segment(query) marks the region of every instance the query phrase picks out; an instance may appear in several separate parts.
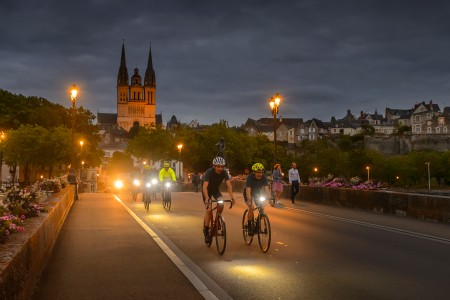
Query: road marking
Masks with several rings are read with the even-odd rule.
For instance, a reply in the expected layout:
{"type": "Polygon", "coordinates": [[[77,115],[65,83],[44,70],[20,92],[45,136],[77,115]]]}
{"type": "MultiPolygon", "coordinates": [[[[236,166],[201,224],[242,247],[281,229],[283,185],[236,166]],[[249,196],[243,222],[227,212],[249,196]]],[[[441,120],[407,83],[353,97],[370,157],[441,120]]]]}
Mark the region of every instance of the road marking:
{"type": "Polygon", "coordinates": [[[374,228],[386,231],[400,234],[414,237],[428,240],[449,245],[450,245],[450,240],[448,239],[430,235],[414,232],[387,226],[379,225],[371,223],[360,221],[330,215],[319,213],[309,211],[301,209],[286,207],[283,209],[301,212],[312,215],[330,219],[348,223],[374,228]]]}
{"type": "Polygon", "coordinates": [[[203,297],[208,300],[213,300],[219,299],[213,292],[206,287],[206,286],[183,262],[161,239],[148,225],[144,222],[117,196],[113,195],[116,200],[120,203],[135,220],[154,240],[157,244],[163,251],[172,261],[178,268],[188,279],[203,297]]]}

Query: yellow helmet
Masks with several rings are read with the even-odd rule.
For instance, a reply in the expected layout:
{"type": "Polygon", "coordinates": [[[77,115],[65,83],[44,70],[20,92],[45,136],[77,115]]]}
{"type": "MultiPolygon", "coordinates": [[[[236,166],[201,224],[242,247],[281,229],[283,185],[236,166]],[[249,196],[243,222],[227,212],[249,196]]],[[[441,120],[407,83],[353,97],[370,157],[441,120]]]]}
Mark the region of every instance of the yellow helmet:
{"type": "Polygon", "coordinates": [[[164,168],[169,168],[170,166],[170,162],[169,161],[165,161],[163,165],[164,168]]]}
{"type": "Polygon", "coordinates": [[[148,165],[145,165],[144,169],[146,170],[150,170],[152,168],[148,165]]]}
{"type": "Polygon", "coordinates": [[[252,170],[258,172],[264,172],[265,168],[264,167],[261,163],[256,163],[252,166],[252,170]]]}

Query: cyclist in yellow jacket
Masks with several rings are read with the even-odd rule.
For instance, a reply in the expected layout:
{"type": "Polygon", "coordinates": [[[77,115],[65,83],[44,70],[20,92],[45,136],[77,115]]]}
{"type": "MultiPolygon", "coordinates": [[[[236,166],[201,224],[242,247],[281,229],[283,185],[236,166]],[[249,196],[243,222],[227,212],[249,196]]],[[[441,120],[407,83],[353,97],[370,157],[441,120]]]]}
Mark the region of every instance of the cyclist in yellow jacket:
{"type": "Polygon", "coordinates": [[[170,162],[166,161],[165,161],[162,168],[159,173],[159,178],[160,182],[167,181],[165,180],[170,180],[174,182],[176,182],[176,177],[175,173],[171,167],[170,169],[170,162]]]}

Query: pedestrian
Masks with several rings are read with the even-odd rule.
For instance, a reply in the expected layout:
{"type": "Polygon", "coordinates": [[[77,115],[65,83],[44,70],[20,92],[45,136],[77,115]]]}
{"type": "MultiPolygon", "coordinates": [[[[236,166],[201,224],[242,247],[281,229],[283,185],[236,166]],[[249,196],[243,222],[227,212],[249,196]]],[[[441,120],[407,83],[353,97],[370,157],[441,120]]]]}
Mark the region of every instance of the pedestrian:
{"type": "Polygon", "coordinates": [[[301,182],[299,172],[298,173],[296,162],[294,162],[292,163],[292,167],[289,171],[289,182],[291,186],[291,200],[293,204],[295,200],[295,197],[299,191],[301,182]]]}
{"type": "Polygon", "coordinates": [[[273,171],[272,178],[273,178],[272,189],[275,195],[275,203],[279,203],[280,197],[283,191],[282,176],[282,172],[280,164],[276,164],[273,171]]]}
{"type": "Polygon", "coordinates": [[[193,176],[192,183],[193,183],[194,191],[195,192],[197,193],[198,192],[198,188],[200,183],[200,176],[198,172],[195,172],[193,176]]]}

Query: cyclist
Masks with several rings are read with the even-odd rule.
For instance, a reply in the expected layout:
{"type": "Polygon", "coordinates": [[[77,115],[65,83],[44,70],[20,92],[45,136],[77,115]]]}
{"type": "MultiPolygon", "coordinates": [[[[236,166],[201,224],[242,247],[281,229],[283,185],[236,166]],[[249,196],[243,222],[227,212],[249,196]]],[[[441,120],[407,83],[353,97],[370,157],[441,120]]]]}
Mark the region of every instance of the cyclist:
{"type": "Polygon", "coordinates": [[[253,237],[253,228],[252,223],[254,218],[253,209],[254,211],[253,198],[259,196],[263,193],[268,197],[270,193],[268,180],[264,174],[265,168],[261,163],[255,163],[252,167],[252,173],[247,177],[246,182],[245,188],[243,194],[245,202],[249,209],[247,222],[248,226],[248,235],[253,237]]]}
{"type": "Polygon", "coordinates": [[[223,199],[222,195],[219,188],[222,182],[225,181],[227,186],[228,192],[234,205],[234,200],[231,182],[228,172],[224,169],[225,163],[224,158],[220,157],[215,157],[212,163],[214,165],[206,171],[203,176],[202,194],[203,200],[205,206],[204,225],[203,234],[204,232],[205,243],[209,244],[211,242],[211,238],[209,234],[209,230],[210,218],[212,212],[211,197],[214,197],[215,200],[223,199]]]}
{"type": "Polygon", "coordinates": [[[171,167],[170,169],[170,163],[169,161],[165,161],[162,168],[159,173],[159,181],[161,182],[167,180],[172,180],[170,181],[176,182],[176,177],[175,173],[171,167]]]}

